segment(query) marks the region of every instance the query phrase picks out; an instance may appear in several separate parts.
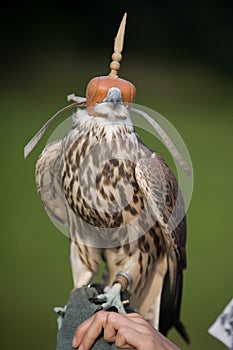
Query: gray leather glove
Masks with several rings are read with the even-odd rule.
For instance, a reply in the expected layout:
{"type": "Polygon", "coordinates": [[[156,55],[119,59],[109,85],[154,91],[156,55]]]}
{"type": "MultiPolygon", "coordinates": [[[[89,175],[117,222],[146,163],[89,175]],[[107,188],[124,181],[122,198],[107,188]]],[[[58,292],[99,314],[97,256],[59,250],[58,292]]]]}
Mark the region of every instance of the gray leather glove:
{"type": "MultiPolygon", "coordinates": [[[[98,294],[95,288],[85,286],[81,288],[74,290],[71,294],[66,306],[66,309],[64,317],[61,328],[58,330],[57,339],[57,350],[72,350],[72,341],[76,328],[84,321],[88,318],[92,316],[99,306],[89,301],[89,298],[95,298],[98,294]]],[[[93,350],[116,350],[119,349],[115,347],[114,343],[108,343],[100,336],[92,347],[93,350]]]]}

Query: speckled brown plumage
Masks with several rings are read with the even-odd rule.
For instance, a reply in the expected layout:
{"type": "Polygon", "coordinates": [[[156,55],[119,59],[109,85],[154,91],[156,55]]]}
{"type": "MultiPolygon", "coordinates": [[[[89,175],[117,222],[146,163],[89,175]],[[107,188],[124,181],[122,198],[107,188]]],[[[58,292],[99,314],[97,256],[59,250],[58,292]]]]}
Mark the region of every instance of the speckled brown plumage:
{"type": "MultiPolygon", "coordinates": [[[[38,190],[46,210],[51,217],[68,227],[71,241],[71,262],[75,288],[90,282],[102,259],[106,262],[106,266],[109,272],[109,284],[114,283],[117,272],[123,271],[131,276],[132,282],[129,288],[132,306],[137,307],[144,316],[149,318],[154,325],[162,330],[165,335],[172,326],[180,327],[179,315],[182,286],[182,271],[186,266],[185,244],[186,240],[186,226],[183,200],[176,179],[162,158],[144,145],[134,130],[128,111],[124,105],[116,108],[111,105],[96,106],[96,116],[89,116],[87,110],[78,110],[73,125],[64,139],[48,145],[39,158],[36,167],[36,179],[38,190]]],[[[179,331],[186,337],[183,329],[179,331]]]]}

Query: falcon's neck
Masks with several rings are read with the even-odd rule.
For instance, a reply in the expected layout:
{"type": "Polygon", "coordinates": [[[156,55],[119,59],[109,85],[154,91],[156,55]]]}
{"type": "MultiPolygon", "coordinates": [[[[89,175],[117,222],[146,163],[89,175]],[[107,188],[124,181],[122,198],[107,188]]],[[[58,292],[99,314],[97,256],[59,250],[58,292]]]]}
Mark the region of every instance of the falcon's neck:
{"type": "Polygon", "coordinates": [[[92,116],[88,114],[87,110],[78,109],[73,117],[74,123],[72,129],[77,131],[83,134],[91,132],[99,139],[103,138],[110,139],[115,138],[117,135],[122,136],[129,134],[134,134],[134,127],[128,112],[126,117],[123,119],[117,118],[116,115],[109,114],[106,116],[92,116]]]}

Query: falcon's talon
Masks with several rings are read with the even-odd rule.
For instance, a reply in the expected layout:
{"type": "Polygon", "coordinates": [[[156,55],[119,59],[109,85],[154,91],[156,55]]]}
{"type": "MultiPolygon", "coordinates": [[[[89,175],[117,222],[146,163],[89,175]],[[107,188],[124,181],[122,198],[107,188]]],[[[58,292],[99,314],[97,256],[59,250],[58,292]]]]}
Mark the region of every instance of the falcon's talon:
{"type": "Polygon", "coordinates": [[[111,307],[111,304],[107,303],[103,303],[102,306],[103,310],[105,310],[105,311],[111,307]]]}
{"type": "Polygon", "coordinates": [[[110,312],[114,312],[118,313],[118,310],[116,306],[112,306],[106,310],[110,312]]]}
{"type": "Polygon", "coordinates": [[[96,297],[90,297],[88,300],[93,303],[96,303],[98,301],[96,297]]]}
{"type": "Polygon", "coordinates": [[[98,312],[103,310],[103,306],[99,306],[94,312],[94,314],[98,312]]]}
{"type": "Polygon", "coordinates": [[[93,302],[95,304],[101,304],[107,300],[105,295],[103,294],[101,294],[97,296],[92,298],[89,298],[89,301],[93,302]]]}

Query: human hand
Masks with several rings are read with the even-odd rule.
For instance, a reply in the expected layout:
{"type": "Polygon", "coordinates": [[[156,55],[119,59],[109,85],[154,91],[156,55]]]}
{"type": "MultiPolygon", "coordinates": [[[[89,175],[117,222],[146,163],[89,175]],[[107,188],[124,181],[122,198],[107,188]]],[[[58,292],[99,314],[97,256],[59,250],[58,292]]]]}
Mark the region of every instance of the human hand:
{"type": "Polygon", "coordinates": [[[126,314],[121,314],[113,312],[100,311],[82,323],[77,329],[74,336],[72,346],[81,350],[89,350],[103,330],[103,337],[108,342],[115,342],[116,347],[126,349],[130,349],[134,348],[138,350],[152,349],[165,350],[179,350],[179,348],[156,330],[140,315],[136,313],[126,314]]]}

